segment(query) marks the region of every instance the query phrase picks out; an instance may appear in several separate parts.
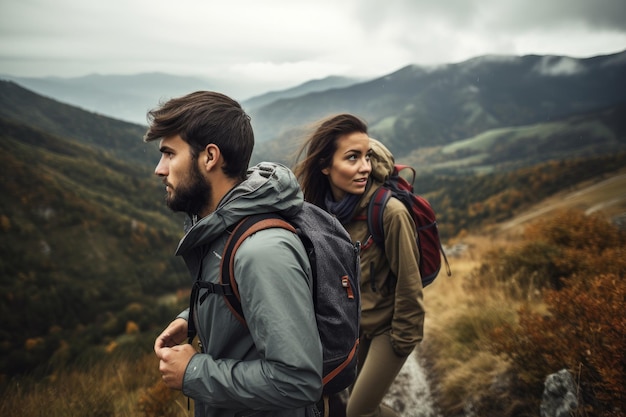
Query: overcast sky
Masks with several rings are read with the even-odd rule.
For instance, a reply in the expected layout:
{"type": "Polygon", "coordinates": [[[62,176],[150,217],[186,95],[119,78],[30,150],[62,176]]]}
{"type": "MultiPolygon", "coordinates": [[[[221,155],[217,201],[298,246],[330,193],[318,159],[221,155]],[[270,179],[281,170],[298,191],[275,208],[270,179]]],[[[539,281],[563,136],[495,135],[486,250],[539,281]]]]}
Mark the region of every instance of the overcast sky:
{"type": "Polygon", "coordinates": [[[113,0],[101,1],[79,0],[0,0],[0,74],[37,77],[46,76],[72,77],[90,74],[128,74],[155,72],[259,81],[269,89],[290,87],[306,81],[332,75],[367,77],[384,75],[409,64],[428,65],[458,62],[484,54],[555,54],[582,58],[626,50],[626,0],[243,0],[113,0]]]}

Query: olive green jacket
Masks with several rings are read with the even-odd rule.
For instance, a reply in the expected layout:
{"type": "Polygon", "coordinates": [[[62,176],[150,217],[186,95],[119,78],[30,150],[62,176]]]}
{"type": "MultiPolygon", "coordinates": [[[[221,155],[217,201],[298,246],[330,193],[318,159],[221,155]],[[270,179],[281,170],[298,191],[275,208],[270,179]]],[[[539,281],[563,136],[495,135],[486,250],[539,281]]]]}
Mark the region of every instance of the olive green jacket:
{"type": "Polygon", "coordinates": [[[357,206],[352,220],[344,225],[354,241],[361,241],[363,246],[361,254],[361,301],[362,305],[361,324],[362,337],[369,338],[390,331],[393,348],[399,356],[408,356],[422,339],[425,313],[423,303],[422,287],[418,264],[419,254],[416,241],[415,225],[408,211],[402,202],[394,198],[390,199],[383,213],[383,227],[385,238],[384,249],[374,243],[368,244],[369,234],[366,218],[368,205],[372,196],[389,174],[394,161],[388,150],[378,142],[373,140],[372,174],[367,188],[357,206]]]}

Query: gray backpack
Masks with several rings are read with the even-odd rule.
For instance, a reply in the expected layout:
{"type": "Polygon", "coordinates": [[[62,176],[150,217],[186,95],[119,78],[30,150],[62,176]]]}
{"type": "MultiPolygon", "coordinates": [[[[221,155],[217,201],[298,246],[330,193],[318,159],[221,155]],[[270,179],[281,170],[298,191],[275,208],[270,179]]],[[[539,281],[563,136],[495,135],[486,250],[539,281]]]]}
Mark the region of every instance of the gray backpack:
{"type": "Polygon", "coordinates": [[[317,325],[323,348],[323,372],[324,394],[330,394],[339,392],[351,385],[356,377],[357,369],[357,350],[359,342],[360,302],[360,244],[352,242],[349,235],[337,219],[315,205],[305,202],[303,208],[296,217],[286,219],[275,213],[265,213],[244,218],[234,227],[222,254],[220,283],[217,284],[196,280],[192,293],[190,306],[189,335],[191,341],[195,335],[193,310],[200,289],[205,289],[210,293],[222,295],[230,309],[239,321],[246,324],[233,271],[234,255],[237,249],[248,236],[263,229],[279,227],[295,232],[303,243],[308,255],[313,272],[314,286],[313,295],[317,325]]]}

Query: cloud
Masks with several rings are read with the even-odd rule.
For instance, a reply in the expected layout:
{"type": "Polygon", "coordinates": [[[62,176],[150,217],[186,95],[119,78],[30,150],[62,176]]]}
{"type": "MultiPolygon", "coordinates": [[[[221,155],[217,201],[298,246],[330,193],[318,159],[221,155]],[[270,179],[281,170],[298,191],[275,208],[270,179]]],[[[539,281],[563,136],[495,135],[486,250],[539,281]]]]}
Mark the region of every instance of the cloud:
{"type": "Polygon", "coordinates": [[[543,75],[555,76],[560,75],[572,75],[584,71],[584,67],[577,61],[571,58],[565,57],[554,57],[544,56],[537,64],[533,70],[543,75]]]}
{"type": "Polygon", "coordinates": [[[434,2],[430,0],[385,0],[385,7],[381,7],[380,0],[363,0],[358,8],[361,21],[369,27],[381,26],[391,22],[408,29],[408,23],[413,23],[414,29],[420,31],[423,25],[430,26],[430,21],[443,22],[451,30],[466,30],[495,29],[508,31],[514,33],[571,25],[581,25],[597,30],[626,31],[626,3],[622,0],[552,0],[548,1],[538,0],[445,0],[434,2]]]}
{"type": "Polygon", "coordinates": [[[431,65],[457,62],[486,54],[549,54],[582,57],[619,52],[626,46],[626,3],[622,0],[442,0],[435,2],[428,0],[268,0],[264,1],[248,0],[217,1],[213,0],[110,0],[106,2],[89,2],[78,0],[22,0],[0,2],[0,73],[31,76],[77,76],[91,73],[128,74],[143,72],[163,72],[259,82],[271,87],[292,86],[310,79],[334,75],[367,77],[387,74],[408,64],[431,65]]]}

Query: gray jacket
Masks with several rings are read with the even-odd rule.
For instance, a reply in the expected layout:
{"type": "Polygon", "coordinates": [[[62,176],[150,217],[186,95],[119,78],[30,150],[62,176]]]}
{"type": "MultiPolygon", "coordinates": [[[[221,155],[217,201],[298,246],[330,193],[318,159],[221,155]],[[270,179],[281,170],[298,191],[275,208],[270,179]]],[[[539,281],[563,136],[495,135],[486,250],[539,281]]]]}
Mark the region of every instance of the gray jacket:
{"type": "MultiPolygon", "coordinates": [[[[211,294],[201,303],[196,304],[196,328],[204,351],[193,356],[184,375],[183,394],[195,399],[195,416],[315,416],[312,404],[319,400],[322,390],[322,349],[316,325],[312,297],[311,269],[303,246],[296,235],[283,229],[268,229],[256,233],[241,244],[235,256],[234,269],[247,326],[242,325],[228,308],[222,296],[211,294]]],[[[214,212],[192,225],[180,242],[176,254],[182,255],[194,280],[200,274],[202,281],[219,282],[220,260],[227,237],[226,229],[248,214],[276,211],[289,216],[301,209],[303,198],[297,181],[289,169],[278,164],[261,163],[250,170],[248,178],[225,196],[214,212]]],[[[178,316],[188,318],[188,309],[178,316]]]]}

